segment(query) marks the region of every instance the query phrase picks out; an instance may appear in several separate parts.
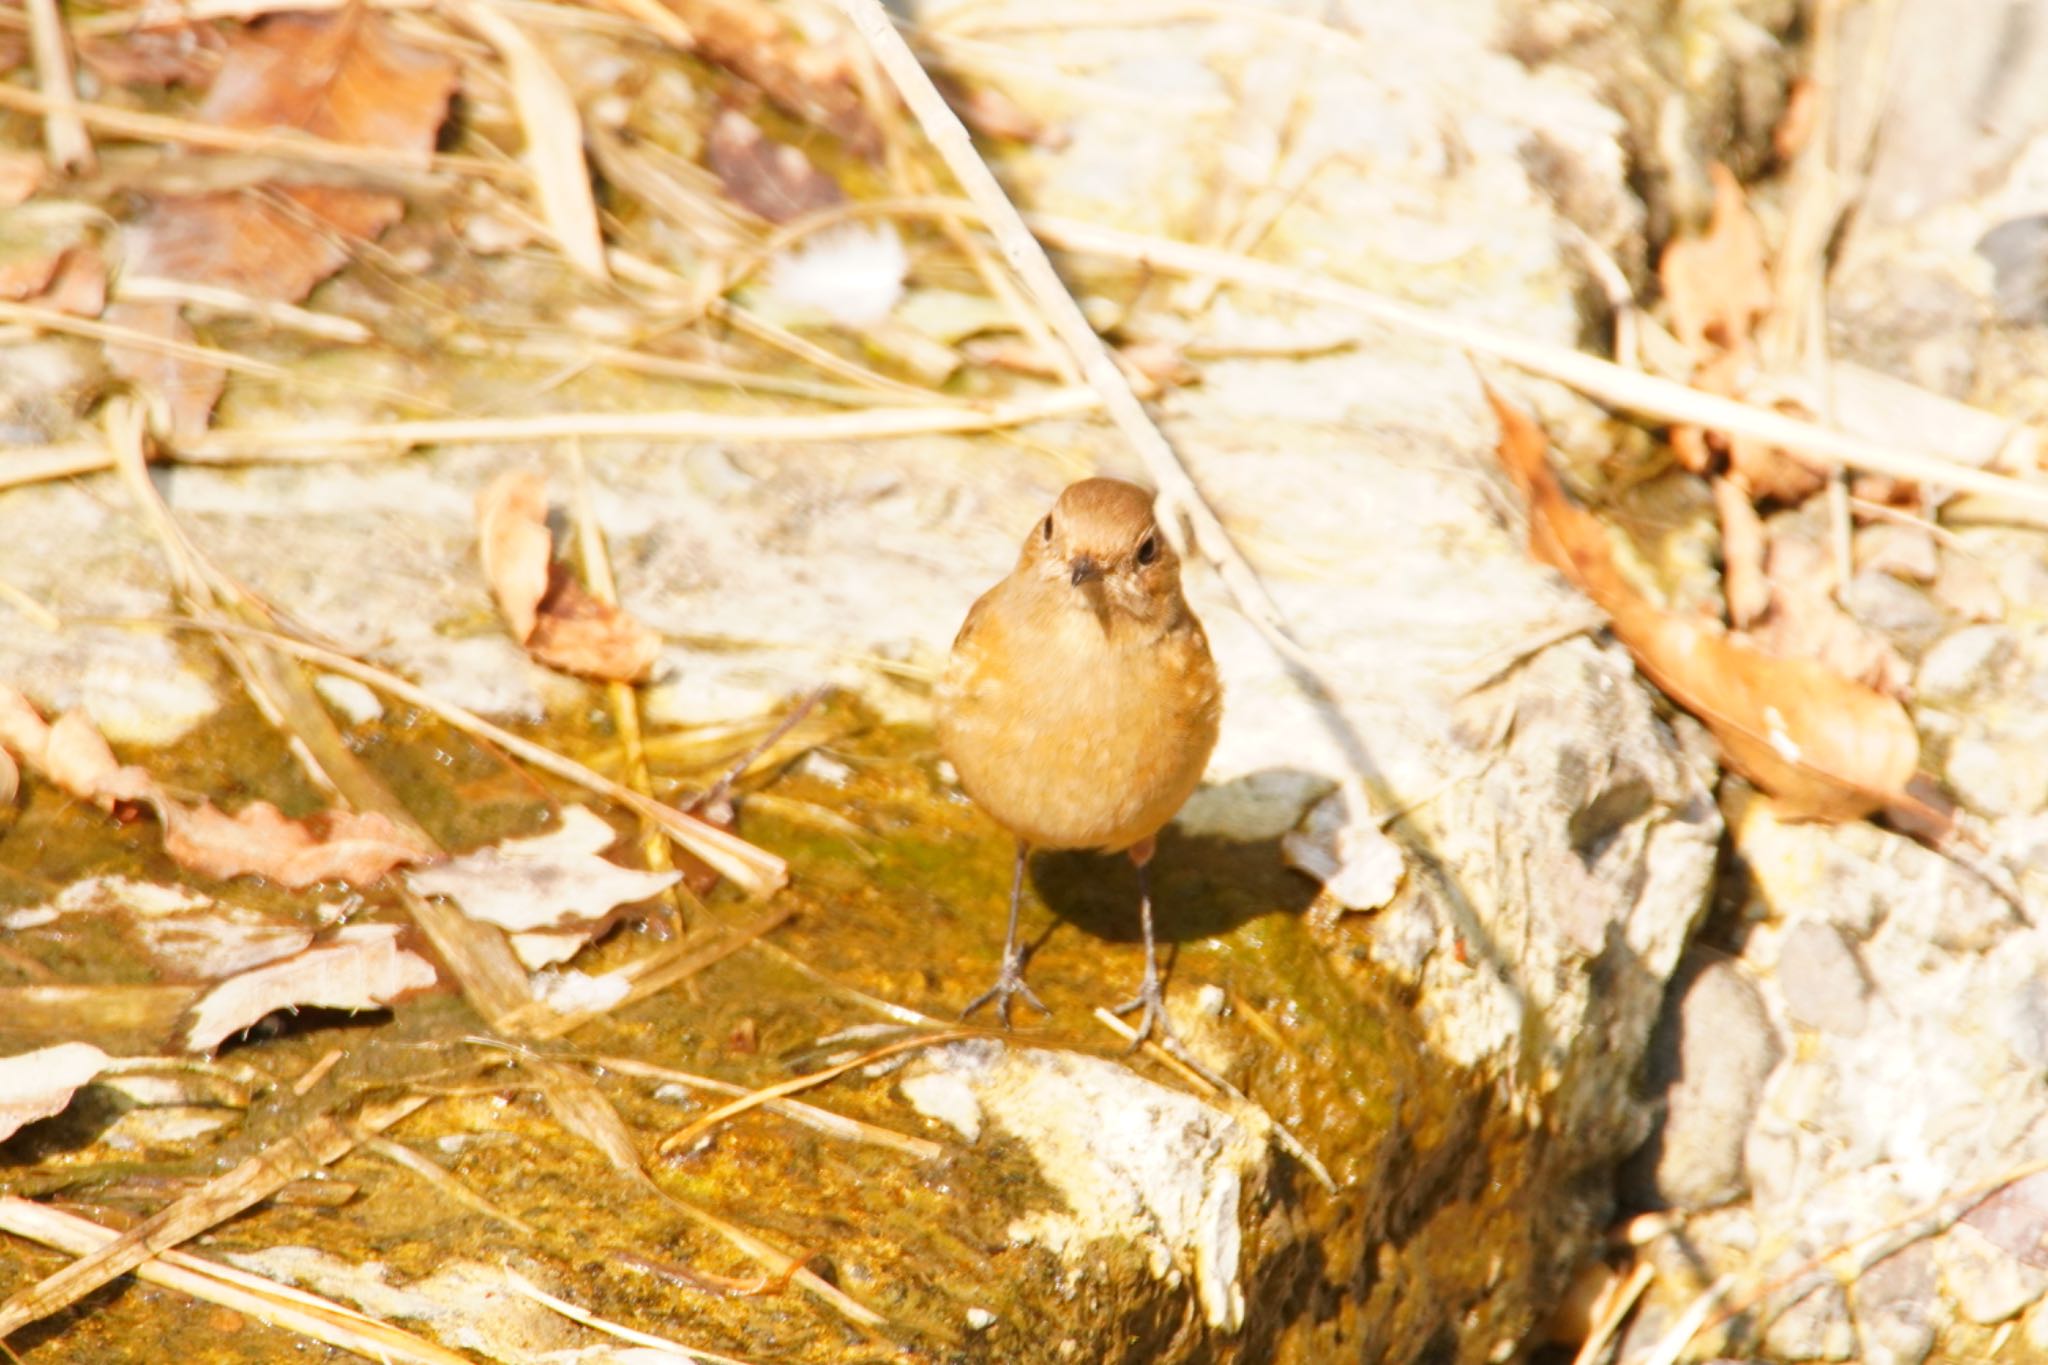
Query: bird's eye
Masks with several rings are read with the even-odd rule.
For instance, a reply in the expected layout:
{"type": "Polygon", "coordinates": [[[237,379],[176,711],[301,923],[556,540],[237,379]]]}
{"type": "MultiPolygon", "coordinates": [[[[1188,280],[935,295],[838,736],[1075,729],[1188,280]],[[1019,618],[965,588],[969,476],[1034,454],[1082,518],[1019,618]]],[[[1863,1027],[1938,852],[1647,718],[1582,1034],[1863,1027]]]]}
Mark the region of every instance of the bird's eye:
{"type": "Polygon", "coordinates": [[[1053,535],[1053,518],[1049,513],[1041,524],[1042,539],[1049,543],[1053,535]]]}
{"type": "Polygon", "coordinates": [[[1156,536],[1148,535],[1138,546],[1136,552],[1136,561],[1141,565],[1149,565],[1157,559],[1158,547],[1156,536]]]}

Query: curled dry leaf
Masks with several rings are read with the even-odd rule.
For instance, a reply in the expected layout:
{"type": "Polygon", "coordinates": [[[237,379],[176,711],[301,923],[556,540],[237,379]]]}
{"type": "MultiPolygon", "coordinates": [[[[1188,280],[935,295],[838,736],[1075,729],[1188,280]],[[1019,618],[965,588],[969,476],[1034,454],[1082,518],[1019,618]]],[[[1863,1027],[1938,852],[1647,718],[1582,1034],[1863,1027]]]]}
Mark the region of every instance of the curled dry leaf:
{"type": "Polygon", "coordinates": [[[779,224],[843,202],[845,195],[836,180],[816,169],[805,154],[796,147],[774,141],[741,112],[729,108],[719,114],[710,131],[706,149],[708,161],[732,200],[768,221],[779,224]]]}
{"type": "Polygon", "coordinates": [[[563,959],[605,926],[618,907],[650,899],[676,882],[680,873],[628,869],[596,856],[617,841],[617,832],[586,806],[565,808],[559,828],[535,837],[505,840],[430,869],[407,874],[407,883],[418,894],[444,896],[454,901],[466,915],[511,932],[515,951],[530,969],[563,959]]]}
{"type": "Polygon", "coordinates": [[[536,473],[517,469],[498,476],[478,495],[479,551],[486,579],[514,637],[524,644],[535,628],[539,605],[548,590],[552,545],[546,523],[545,481],[536,473]]]}
{"type": "Polygon", "coordinates": [[[331,941],[231,978],[214,987],[194,1004],[186,1031],[186,1048],[198,1052],[212,1051],[223,1040],[277,1010],[310,1007],[356,1010],[381,1008],[434,985],[438,977],[431,963],[399,946],[400,926],[372,924],[343,927],[331,941]]]}
{"type": "Polygon", "coordinates": [[[0,1142],[28,1123],[60,1113],[77,1090],[95,1077],[112,1061],[104,1052],[90,1044],[75,1042],[47,1047],[16,1056],[0,1058],[0,1142]]]}
{"type": "Polygon", "coordinates": [[[592,596],[564,570],[551,564],[552,540],[546,525],[545,482],[531,471],[511,471],[496,478],[478,497],[479,549],[486,578],[514,636],[538,661],[565,671],[603,680],[636,681],[646,677],[660,651],[660,636],[621,609],[592,596]]]}
{"type": "Polygon", "coordinates": [[[335,879],[359,886],[375,883],[396,866],[433,859],[436,851],[383,815],[329,810],[316,813],[304,822],[288,818],[268,802],[256,801],[230,816],[207,803],[188,808],[169,801],[161,804],[166,852],[181,866],[200,875],[223,879],[239,875],[257,875],[292,889],[335,879]]]}
{"type": "Polygon", "coordinates": [[[374,882],[395,866],[434,858],[435,850],[382,815],[324,810],[305,822],[288,819],[266,802],[255,802],[231,818],[206,802],[191,808],[165,792],[143,767],[120,764],[86,713],[74,709],[48,725],[22,695],[0,684],[0,745],[18,755],[22,762],[70,794],[110,811],[122,803],[153,809],[163,827],[165,851],[184,868],[208,876],[260,875],[295,889],[322,880],[343,880],[359,886],[374,882]]]}
{"type": "Polygon", "coordinates": [[[1727,637],[1716,623],[1683,617],[1654,606],[1625,579],[1614,561],[1604,527],[1590,513],[1570,502],[1547,465],[1547,442],[1535,423],[1488,389],[1486,394],[1502,427],[1499,459],[1529,504],[1531,552],[1561,571],[1609,614],[1613,630],[1646,676],[1677,704],[1700,719],[1715,736],[1727,764],[1747,777],[1791,815],[1828,820],[1856,819],[1887,806],[1919,811],[1925,804],[1907,788],[1916,775],[1919,753],[1918,733],[1900,703],[1809,660],[1772,658],[1727,637]]]}
{"type": "Polygon", "coordinates": [[[186,86],[199,89],[210,83],[221,66],[224,42],[219,29],[211,23],[194,23],[141,29],[115,37],[89,36],[76,43],[79,60],[105,85],[116,88],[186,86]]]}
{"type": "MultiPolygon", "coordinates": [[[[708,60],[729,69],[763,92],[770,101],[802,122],[830,132],[857,155],[868,156],[879,148],[882,139],[861,95],[850,55],[850,33],[826,39],[800,31],[773,7],[743,0],[665,0],[666,6],[682,20],[697,51],[708,60]]],[[[613,8],[629,8],[613,0],[613,8]]]]}
{"type": "MultiPolygon", "coordinates": [[[[1715,195],[1710,225],[1704,236],[1676,238],[1667,246],[1658,267],[1674,333],[1695,355],[1694,385],[1706,391],[1734,398],[1744,397],[1759,362],[1754,342],[1755,329],[1775,303],[1761,228],[1749,208],[1739,182],[1724,165],[1710,166],[1715,195]]],[[[1725,456],[1732,476],[1756,499],[1799,502],[1824,484],[1823,473],[1762,442],[1677,426],[1672,433],[1674,451],[1685,468],[1702,473],[1711,468],[1717,455],[1725,456]]]]}
{"type": "MultiPolygon", "coordinates": [[[[354,6],[332,14],[280,14],[239,31],[229,40],[218,72],[196,118],[214,125],[256,131],[292,130],[334,141],[414,154],[426,165],[456,82],[456,68],[451,58],[400,42],[383,16],[366,7],[354,6]]],[[[255,186],[216,194],[157,196],[127,232],[126,267],[131,272],[223,287],[260,298],[294,303],[348,261],[351,242],[375,238],[403,214],[403,200],[381,191],[325,186],[255,186]]],[[[177,435],[188,439],[202,433],[224,381],[221,371],[208,363],[111,345],[108,358],[117,371],[168,394],[177,435]]],[[[106,314],[109,322],[181,342],[194,339],[175,303],[118,303],[106,314]]]]}

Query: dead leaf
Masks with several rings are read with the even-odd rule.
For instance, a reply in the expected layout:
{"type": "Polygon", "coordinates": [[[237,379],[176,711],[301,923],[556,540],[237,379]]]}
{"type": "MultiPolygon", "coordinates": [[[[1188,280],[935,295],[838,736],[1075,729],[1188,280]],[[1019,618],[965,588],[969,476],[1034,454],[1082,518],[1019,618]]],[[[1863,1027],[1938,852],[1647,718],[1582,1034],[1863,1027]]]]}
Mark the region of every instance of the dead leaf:
{"type": "MultiPolygon", "coordinates": [[[[855,155],[870,156],[882,145],[880,135],[861,94],[850,54],[851,33],[842,26],[837,36],[821,37],[800,31],[771,7],[741,0],[665,0],[667,7],[680,17],[697,51],[708,60],[735,72],[799,121],[833,134],[855,155]]],[[[632,11],[614,0],[612,7],[632,11]]]]}
{"type": "Polygon", "coordinates": [[[85,37],[75,45],[80,62],[106,85],[114,88],[187,86],[195,89],[207,86],[221,67],[224,42],[218,28],[211,24],[182,24],[144,29],[116,37],[85,37]]]}
{"type": "Polygon", "coordinates": [[[1770,533],[1764,564],[1770,598],[1768,610],[1749,627],[1748,640],[1766,653],[1780,657],[1812,659],[1831,671],[1892,696],[1904,696],[1913,670],[1887,638],[1863,625],[1842,608],[1835,597],[1840,587],[1832,552],[1821,540],[1819,526],[1808,527],[1780,517],[1770,533]]]}
{"type": "Polygon", "coordinates": [[[1648,679],[1713,732],[1726,763],[1768,793],[1788,815],[1829,820],[1856,819],[1887,805],[1920,806],[1907,788],[1917,772],[1918,734],[1900,703],[1807,659],[1772,658],[1728,638],[1715,623],[1683,617],[1655,607],[1623,577],[1613,559],[1604,528],[1594,516],[1569,501],[1547,465],[1547,440],[1532,421],[1488,388],[1487,397],[1502,427],[1499,458],[1529,504],[1531,551],[1560,570],[1608,613],[1614,631],[1648,679]]]}
{"type": "Polygon", "coordinates": [[[1799,76],[1791,82],[1785,106],[1772,135],[1773,154],[1782,162],[1788,163],[1794,160],[1809,141],[1815,128],[1824,97],[1819,83],[1809,76],[1799,76]]]}
{"type": "Polygon", "coordinates": [[[383,1008],[408,995],[432,987],[438,979],[432,964],[399,946],[400,925],[352,925],[339,930],[330,942],[230,978],[206,993],[193,1006],[186,1032],[187,1050],[209,1053],[227,1038],[278,1010],[305,1007],[357,1010],[383,1008]]]}
{"type": "MultiPolygon", "coordinates": [[[[331,15],[283,14],[238,31],[229,41],[218,73],[196,116],[203,123],[249,130],[296,130],[334,141],[413,154],[425,166],[455,85],[456,69],[451,58],[398,41],[385,18],[365,7],[355,6],[331,15]]],[[[135,273],[214,285],[262,298],[295,303],[347,261],[352,241],[373,239],[403,215],[403,200],[384,192],[323,186],[257,186],[233,192],[192,196],[159,196],[127,231],[126,267],[135,273]]],[[[216,366],[110,345],[109,360],[122,375],[171,392],[176,436],[189,439],[202,432],[224,379],[216,366]]],[[[192,339],[175,304],[119,304],[108,311],[108,322],[176,340],[192,339]]]]}
{"type": "Polygon", "coordinates": [[[980,137],[1026,143],[1056,150],[1067,145],[1068,139],[1062,130],[1054,129],[999,90],[983,84],[969,86],[935,75],[935,81],[947,103],[966,126],[980,137]]]}
{"type": "Polygon", "coordinates": [[[1722,538],[1723,587],[1729,624],[1735,629],[1745,629],[1764,614],[1771,602],[1771,590],[1765,571],[1765,527],[1745,491],[1728,479],[1716,478],[1710,482],[1720,522],[1722,538]]]}
{"type": "Polygon", "coordinates": [[[98,1048],[83,1042],[70,1042],[0,1059],[0,1142],[27,1124],[60,1113],[69,1103],[76,1090],[96,1077],[112,1060],[98,1048]]]}
{"type": "MultiPolygon", "coordinates": [[[[1709,167],[1715,194],[1709,228],[1703,236],[1675,238],[1666,248],[1658,268],[1674,334],[1695,356],[1692,384],[1708,392],[1737,399],[1746,397],[1759,361],[1753,339],[1757,326],[1775,303],[1762,232],[1733,173],[1718,163],[1709,167]]],[[[1672,429],[1673,450],[1683,467],[1702,474],[1713,467],[1715,454],[1725,455],[1731,475],[1757,500],[1796,503],[1819,489],[1826,480],[1821,472],[1760,441],[1683,427],[1672,429]]]]}
{"type": "Polygon", "coordinates": [[[407,873],[407,884],[418,894],[448,897],[469,917],[511,932],[515,951],[530,970],[565,958],[609,924],[617,908],[652,898],[678,881],[680,873],[643,871],[623,867],[596,856],[618,840],[618,833],[586,806],[566,807],[559,828],[531,838],[506,840],[423,871],[407,873]]]}
{"type": "Polygon", "coordinates": [[[40,188],[46,171],[46,164],[40,155],[28,152],[0,149],[0,208],[10,208],[25,202],[40,188]]]}
{"type": "Polygon", "coordinates": [[[549,587],[552,541],[546,525],[545,481],[533,471],[517,470],[498,475],[478,496],[479,550],[485,577],[513,635],[523,645],[532,636],[540,604],[549,587]]]}
{"type": "Polygon", "coordinates": [[[546,524],[545,482],[531,471],[511,471],[496,478],[478,497],[479,549],[487,581],[516,639],[539,661],[561,670],[601,680],[630,682],[644,679],[659,654],[662,637],[619,608],[592,596],[565,569],[551,564],[552,542],[546,524]]]}
{"type": "Polygon", "coordinates": [[[328,879],[364,886],[379,879],[394,866],[434,858],[438,852],[382,815],[322,810],[303,822],[288,819],[267,802],[254,802],[231,818],[207,803],[191,808],[165,792],[143,767],[120,764],[86,713],[74,709],[49,726],[21,694],[0,684],[0,743],[19,756],[22,762],[74,796],[110,811],[122,803],[151,808],[162,824],[165,852],[186,869],[215,878],[258,874],[293,889],[328,879]]]}
{"type": "Polygon", "coordinates": [[[202,876],[224,879],[239,875],[257,875],[293,890],[330,879],[367,887],[397,866],[432,859],[436,851],[380,813],[319,811],[304,822],[289,819],[270,803],[257,800],[230,817],[206,802],[193,809],[168,802],[160,803],[166,852],[181,866],[202,876]]]}
{"type": "Polygon", "coordinates": [[[0,807],[12,807],[19,790],[19,770],[15,761],[5,749],[0,749],[0,807]]]}
{"type": "Polygon", "coordinates": [[[779,224],[843,202],[845,197],[837,181],[817,170],[800,149],[769,139],[756,124],[735,109],[721,111],[709,133],[706,148],[708,162],[733,200],[769,222],[779,224]]]}
{"type": "Polygon", "coordinates": [[[582,676],[608,681],[633,682],[645,679],[660,653],[662,636],[622,610],[591,595],[570,574],[557,567],[552,590],[543,601],[534,631],[526,643],[533,656],[550,666],[582,676]]]}

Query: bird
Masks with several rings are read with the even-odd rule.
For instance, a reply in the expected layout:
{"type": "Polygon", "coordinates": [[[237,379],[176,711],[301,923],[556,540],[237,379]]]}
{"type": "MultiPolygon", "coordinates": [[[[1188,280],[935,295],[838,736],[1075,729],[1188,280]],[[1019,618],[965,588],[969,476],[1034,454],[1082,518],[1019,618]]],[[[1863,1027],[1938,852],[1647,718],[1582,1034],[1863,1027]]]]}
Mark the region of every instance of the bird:
{"type": "Polygon", "coordinates": [[[959,630],[934,699],[939,746],[970,799],[1016,839],[1003,959],[995,983],[962,1010],[963,1019],[993,1000],[1006,1030],[1016,995],[1047,1016],[1051,1012],[1025,982],[1017,929],[1023,877],[1032,850],[1097,850],[1128,855],[1137,870],[1145,962],[1139,993],[1115,1012],[1140,1011],[1133,1047],[1157,1031],[1174,1043],[1158,968],[1149,872],[1159,833],[1197,788],[1219,735],[1223,692],[1204,629],[1182,594],[1180,557],[1160,529],[1151,492],[1129,482],[1100,476],[1070,484],[1028,532],[1012,572],[974,602],[959,630]]]}

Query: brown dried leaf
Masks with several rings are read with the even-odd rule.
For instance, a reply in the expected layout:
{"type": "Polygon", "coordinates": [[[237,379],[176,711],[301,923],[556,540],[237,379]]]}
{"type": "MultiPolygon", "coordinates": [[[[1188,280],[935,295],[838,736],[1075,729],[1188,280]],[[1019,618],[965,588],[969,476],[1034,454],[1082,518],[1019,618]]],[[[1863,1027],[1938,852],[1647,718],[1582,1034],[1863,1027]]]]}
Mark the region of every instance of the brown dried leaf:
{"type": "MultiPolygon", "coordinates": [[[[363,6],[332,14],[276,16],[236,33],[197,117],[206,123],[251,130],[297,130],[334,141],[412,153],[425,165],[455,85],[456,69],[450,58],[397,41],[386,19],[363,6]]],[[[294,302],[347,261],[350,241],[375,237],[403,214],[399,197],[375,191],[316,186],[260,187],[218,194],[160,197],[128,232],[126,259],[133,272],[215,285],[263,298],[294,302]]],[[[189,438],[202,431],[223,379],[214,367],[113,346],[109,360],[123,376],[172,390],[176,435],[189,438]]],[[[109,320],[162,336],[189,339],[175,305],[139,304],[112,309],[109,320]]]]}
{"type": "Polygon", "coordinates": [[[535,628],[526,645],[534,657],[554,668],[603,681],[635,682],[646,678],[661,649],[661,636],[620,608],[590,595],[573,577],[558,569],[550,592],[542,604],[535,628]]]}
{"type": "Polygon", "coordinates": [[[517,470],[498,475],[478,496],[479,550],[485,577],[513,635],[523,646],[533,635],[540,604],[549,587],[552,541],[546,525],[545,481],[533,471],[517,470]]]}
{"type": "Polygon", "coordinates": [[[770,139],[749,118],[734,109],[721,112],[709,132],[706,157],[729,195],[742,206],[770,222],[779,224],[843,202],[845,195],[836,181],[816,169],[800,149],[770,139]]]}
{"type": "Polygon", "coordinates": [[[218,28],[211,24],[182,24],[141,30],[116,37],[88,36],[77,43],[77,54],[81,62],[107,86],[119,88],[186,86],[200,89],[212,80],[221,66],[224,43],[218,28]]]}
{"type": "Polygon", "coordinates": [[[362,887],[375,882],[396,866],[431,859],[436,852],[382,814],[328,810],[317,813],[304,822],[289,819],[268,802],[256,801],[230,817],[207,802],[191,808],[160,802],[166,852],[181,866],[200,875],[223,879],[239,875],[257,875],[294,889],[331,879],[362,887]]]}
{"type": "Polygon", "coordinates": [[[570,574],[551,564],[552,542],[546,526],[545,482],[532,471],[510,471],[494,480],[478,497],[479,547],[486,578],[515,637],[542,663],[578,675],[610,681],[636,681],[645,677],[659,653],[661,636],[621,610],[590,595],[570,574]]]}
{"type": "MultiPolygon", "coordinates": [[[[30,198],[41,186],[46,170],[46,164],[41,156],[34,153],[0,148],[0,208],[14,207],[30,198]]],[[[0,70],[5,70],[4,63],[0,63],[0,70]]]]}
{"type": "Polygon", "coordinates": [[[18,691],[0,683],[0,744],[31,765],[37,764],[48,741],[50,728],[35,707],[18,691]]]}
{"type": "Polygon", "coordinates": [[[61,255],[54,275],[42,292],[41,302],[48,307],[74,316],[96,318],[104,312],[107,300],[108,275],[104,259],[97,248],[87,244],[72,248],[61,255]]]}
{"type": "Polygon", "coordinates": [[[1727,637],[1716,625],[1657,609],[1626,581],[1614,562],[1605,529],[1593,515],[1569,502],[1547,464],[1547,441],[1535,424],[1488,389],[1487,395],[1503,431],[1498,456],[1529,504],[1531,549],[1538,557],[1560,569],[1609,614],[1615,636],[1626,646],[1645,675],[1679,705],[1699,718],[1718,740],[1724,759],[1794,816],[1833,820],[1857,819],[1887,805],[1918,807],[1921,803],[1907,790],[1918,765],[1918,735],[1900,703],[1812,662],[1766,656],[1727,637]]]}
{"type": "Polygon", "coordinates": [[[90,718],[82,710],[72,709],[50,726],[40,758],[24,754],[24,759],[43,773],[48,779],[73,796],[110,810],[119,801],[144,802],[156,800],[158,793],[153,779],[141,768],[121,765],[90,718]]]}
{"type": "Polygon", "coordinates": [[[111,1059],[98,1048],[83,1042],[70,1042],[0,1059],[0,1142],[28,1123],[57,1114],[68,1105],[73,1094],[106,1067],[111,1059]]]}
{"type": "Polygon", "coordinates": [[[1833,554],[1819,539],[1781,521],[1770,537],[1764,565],[1770,592],[1770,609],[1749,629],[1749,641],[1771,655],[1812,659],[1834,672],[1892,696],[1903,696],[1910,680],[1911,668],[1887,638],[1861,624],[1838,604],[1835,595],[1839,587],[1833,554]]]}
{"type": "MultiPolygon", "coordinates": [[[[161,396],[168,406],[171,433],[178,439],[193,439],[205,433],[214,406],[225,386],[225,372],[215,366],[192,359],[167,355],[157,350],[108,343],[107,356],[110,369],[147,391],[161,396]]],[[[176,303],[161,301],[117,302],[105,310],[103,320],[109,324],[174,342],[191,343],[198,340],[176,303]]]]}
{"type": "Polygon", "coordinates": [[[1065,145],[1068,139],[1062,131],[1054,129],[999,90],[983,84],[966,86],[952,80],[935,77],[942,94],[953,111],[972,132],[984,138],[1013,141],[1057,149],[1065,145]]]}
{"type": "Polygon", "coordinates": [[[666,0],[667,6],[682,19],[700,55],[746,79],[784,111],[839,138],[853,153],[868,157],[880,147],[881,138],[861,95],[849,51],[850,34],[821,40],[798,30],[769,6],[737,0],[666,0]]]}
{"type": "Polygon", "coordinates": [[[1709,228],[1705,236],[1674,239],[1665,249],[1658,272],[1669,307],[1674,335],[1697,354],[1709,349],[1734,350],[1748,341],[1756,323],[1774,304],[1760,227],[1749,210],[1739,182],[1726,167],[1717,163],[1709,166],[1715,197],[1709,228]]]}
{"type": "Polygon", "coordinates": [[[0,807],[11,807],[19,791],[19,768],[13,757],[4,749],[0,749],[0,807]]]}
{"type": "Polygon", "coordinates": [[[330,942],[228,979],[209,991],[194,1005],[186,1033],[186,1047],[192,1051],[211,1051],[227,1038],[279,1009],[314,1007],[354,1010],[382,1008],[407,995],[432,987],[438,976],[429,962],[399,946],[400,925],[369,924],[344,927],[330,942]]]}
{"type": "Polygon", "coordinates": [[[1770,585],[1765,573],[1765,527],[1745,492],[1730,480],[1715,477],[1711,485],[1722,534],[1723,585],[1729,623],[1734,629],[1745,629],[1764,614],[1771,602],[1770,585]]]}

